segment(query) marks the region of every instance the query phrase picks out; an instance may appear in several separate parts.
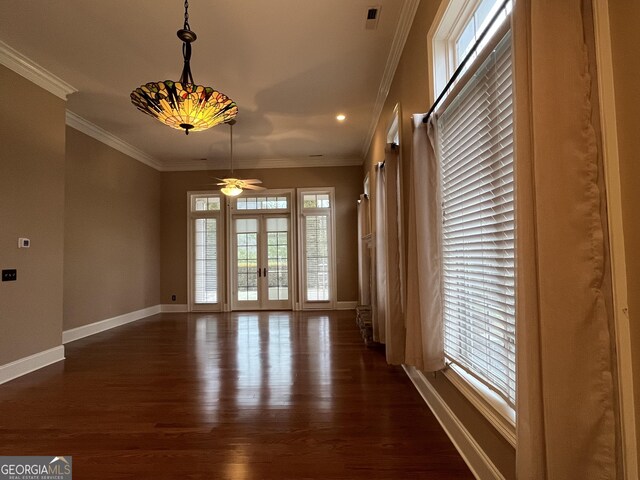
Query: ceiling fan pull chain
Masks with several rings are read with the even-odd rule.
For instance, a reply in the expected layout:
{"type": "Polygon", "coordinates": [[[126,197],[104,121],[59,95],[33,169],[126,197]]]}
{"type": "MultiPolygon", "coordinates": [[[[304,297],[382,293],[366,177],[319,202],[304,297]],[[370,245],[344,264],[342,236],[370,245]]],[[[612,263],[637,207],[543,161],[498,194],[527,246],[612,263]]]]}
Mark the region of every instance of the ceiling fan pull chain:
{"type": "Polygon", "coordinates": [[[230,153],[231,173],[231,177],[233,177],[233,171],[234,173],[233,164],[233,127],[234,121],[230,122],[229,121],[230,131],[230,153]]]}

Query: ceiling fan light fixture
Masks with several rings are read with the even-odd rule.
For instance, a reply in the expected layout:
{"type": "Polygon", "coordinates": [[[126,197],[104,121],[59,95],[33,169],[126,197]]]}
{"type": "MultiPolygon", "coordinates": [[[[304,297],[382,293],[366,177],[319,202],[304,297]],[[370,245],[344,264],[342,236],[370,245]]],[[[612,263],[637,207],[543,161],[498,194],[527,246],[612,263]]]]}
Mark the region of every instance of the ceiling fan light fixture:
{"type": "Polygon", "coordinates": [[[231,197],[235,197],[239,195],[243,192],[242,188],[239,187],[235,184],[230,184],[221,188],[221,192],[225,195],[231,197]]]}
{"type": "Polygon", "coordinates": [[[188,0],[185,0],[185,15],[184,28],[177,32],[178,37],[183,41],[183,50],[184,66],[180,79],[176,82],[169,80],[145,83],[131,92],[131,101],[136,108],[142,112],[155,118],[171,128],[182,130],[188,135],[190,131],[202,131],[219,124],[231,121],[238,114],[238,108],[235,102],[222,93],[210,87],[195,84],[190,68],[191,44],[197,37],[195,32],[191,31],[188,21],[188,0]]]}

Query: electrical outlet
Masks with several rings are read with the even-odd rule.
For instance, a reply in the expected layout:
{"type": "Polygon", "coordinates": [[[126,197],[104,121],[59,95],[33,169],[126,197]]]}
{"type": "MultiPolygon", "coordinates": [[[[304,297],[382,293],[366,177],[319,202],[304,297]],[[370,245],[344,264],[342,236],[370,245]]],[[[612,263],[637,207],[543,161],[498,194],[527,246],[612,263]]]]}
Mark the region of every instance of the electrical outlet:
{"type": "Polygon", "coordinates": [[[17,270],[15,269],[3,269],[2,272],[2,282],[11,281],[16,281],[17,279],[17,270]]]}

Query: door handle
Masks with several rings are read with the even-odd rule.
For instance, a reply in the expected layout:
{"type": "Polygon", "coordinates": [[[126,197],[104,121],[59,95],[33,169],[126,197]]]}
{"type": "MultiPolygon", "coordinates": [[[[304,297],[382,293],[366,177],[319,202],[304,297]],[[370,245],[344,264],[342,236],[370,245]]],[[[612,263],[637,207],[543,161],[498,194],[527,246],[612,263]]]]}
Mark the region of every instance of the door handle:
{"type": "Polygon", "coordinates": [[[261,270],[259,267],[257,270],[258,277],[261,277],[261,270]]]}
{"type": "Polygon", "coordinates": [[[266,277],[267,275],[267,269],[265,266],[263,269],[263,276],[266,277]]]}

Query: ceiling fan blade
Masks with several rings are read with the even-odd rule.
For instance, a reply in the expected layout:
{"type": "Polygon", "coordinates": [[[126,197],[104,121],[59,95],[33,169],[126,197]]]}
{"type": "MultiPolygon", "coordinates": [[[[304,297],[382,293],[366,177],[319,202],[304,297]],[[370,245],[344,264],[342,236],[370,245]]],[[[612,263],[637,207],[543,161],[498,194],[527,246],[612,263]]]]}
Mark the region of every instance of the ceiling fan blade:
{"type": "Polygon", "coordinates": [[[267,188],[259,186],[250,184],[246,184],[241,188],[251,190],[264,190],[267,188]]]}
{"type": "Polygon", "coordinates": [[[262,182],[261,180],[257,179],[243,179],[242,181],[246,184],[261,184],[262,182]]]}

